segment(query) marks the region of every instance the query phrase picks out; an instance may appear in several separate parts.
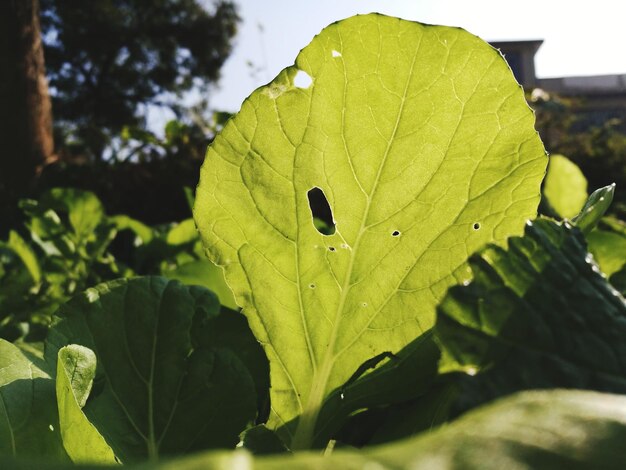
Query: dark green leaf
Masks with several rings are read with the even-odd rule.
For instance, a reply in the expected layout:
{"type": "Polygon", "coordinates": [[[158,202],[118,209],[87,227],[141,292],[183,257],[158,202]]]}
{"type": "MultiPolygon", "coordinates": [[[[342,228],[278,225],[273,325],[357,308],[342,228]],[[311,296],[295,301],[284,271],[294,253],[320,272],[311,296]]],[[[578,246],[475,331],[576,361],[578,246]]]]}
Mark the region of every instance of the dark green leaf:
{"type": "Polygon", "coordinates": [[[276,433],[269,429],[264,425],[257,425],[245,431],[242,436],[243,447],[254,454],[258,455],[271,454],[276,454],[288,451],[276,433]]]}
{"type": "MultiPolygon", "coordinates": [[[[372,372],[356,376],[367,371],[356,371],[352,381],[334,391],[324,405],[320,413],[322,425],[318,425],[314,437],[314,445],[318,447],[326,444],[344,424],[349,416],[359,410],[396,403],[404,402],[425,394],[433,383],[437,373],[437,362],[439,358],[439,352],[430,331],[416,339],[396,354],[384,359],[385,363],[377,367],[372,372]]],[[[365,367],[376,367],[377,363],[365,363],[365,367]]],[[[376,358],[378,362],[383,358],[376,358]]]]}
{"type": "Polygon", "coordinates": [[[435,332],[442,349],[441,372],[463,371],[471,376],[483,370],[481,376],[467,378],[459,407],[463,409],[496,397],[522,389],[565,387],[626,393],[626,302],[601,274],[586,250],[584,238],[577,228],[544,220],[539,220],[527,225],[524,237],[510,238],[508,250],[491,245],[469,258],[475,280],[468,285],[452,287],[439,307],[435,332]]]}
{"type": "Polygon", "coordinates": [[[216,447],[233,447],[238,441],[238,435],[256,416],[256,396],[253,382],[245,367],[233,352],[210,343],[207,335],[195,335],[193,325],[201,325],[219,315],[219,303],[212,293],[200,287],[189,287],[164,278],[148,277],[114,281],[90,289],[61,307],[48,336],[46,354],[48,361],[53,361],[61,347],[70,344],[85,346],[95,352],[98,362],[93,388],[83,411],[121,461],[128,462],[216,447]]]}
{"type": "Polygon", "coordinates": [[[60,438],[55,395],[55,386],[48,374],[36,365],[15,345],[0,339],[0,456],[16,456],[28,458],[40,458],[50,460],[68,460],[60,438]]]}
{"type": "Polygon", "coordinates": [[[246,367],[254,382],[257,394],[257,406],[259,413],[256,422],[264,422],[269,412],[269,364],[263,349],[250,330],[246,317],[238,312],[222,307],[219,315],[210,317],[202,327],[196,327],[196,335],[202,338],[202,342],[218,348],[225,348],[231,350],[246,367]]]}

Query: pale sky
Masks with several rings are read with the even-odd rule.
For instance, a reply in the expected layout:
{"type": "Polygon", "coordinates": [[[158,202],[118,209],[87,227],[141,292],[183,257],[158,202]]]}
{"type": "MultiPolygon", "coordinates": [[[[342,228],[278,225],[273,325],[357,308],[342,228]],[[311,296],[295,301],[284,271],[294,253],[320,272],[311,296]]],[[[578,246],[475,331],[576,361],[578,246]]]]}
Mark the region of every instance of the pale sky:
{"type": "Polygon", "coordinates": [[[626,73],[626,0],[360,0],[236,0],[242,18],[233,53],[223,68],[220,84],[209,99],[211,108],[237,112],[242,101],[256,88],[268,82],[285,67],[293,64],[297,53],[328,24],[358,13],[377,12],[426,23],[460,26],[486,40],[544,39],[543,43],[536,56],[536,68],[538,77],[626,73]],[[252,62],[259,70],[254,73],[247,62],[252,62]]]}

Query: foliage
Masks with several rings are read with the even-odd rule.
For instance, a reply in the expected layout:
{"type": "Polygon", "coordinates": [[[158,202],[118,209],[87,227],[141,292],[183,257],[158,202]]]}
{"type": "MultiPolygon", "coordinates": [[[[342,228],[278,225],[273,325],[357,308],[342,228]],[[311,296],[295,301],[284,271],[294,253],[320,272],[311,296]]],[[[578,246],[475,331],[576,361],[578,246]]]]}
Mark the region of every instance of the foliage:
{"type": "Polygon", "coordinates": [[[198,87],[204,90],[219,77],[219,70],[231,50],[231,43],[239,19],[234,4],[229,1],[214,1],[210,12],[198,0],[159,0],[147,3],[137,0],[108,0],[79,5],[61,0],[41,0],[42,28],[48,76],[53,95],[53,105],[57,128],[66,135],[60,140],[79,147],[76,151],[99,158],[113,137],[120,135],[125,126],[143,128],[147,104],[168,105],[168,96],[180,96],[184,92],[198,87]]]}
{"type": "Polygon", "coordinates": [[[25,200],[20,204],[27,216],[25,231],[29,236],[25,239],[16,231],[11,232],[6,242],[0,242],[0,336],[11,340],[26,336],[33,340],[41,340],[45,334],[51,315],[59,306],[75,294],[103,281],[140,274],[159,274],[193,284],[201,284],[217,292],[224,305],[234,309],[236,305],[219,269],[204,258],[199,238],[192,220],[188,219],[179,223],[151,228],[136,220],[124,215],[107,216],[99,199],[91,192],[65,188],[54,188],[46,193],[38,200],[25,200]],[[130,244],[123,244],[116,251],[114,245],[127,234],[130,244]]]}
{"type": "Polygon", "coordinates": [[[508,240],[508,251],[496,246],[488,246],[470,258],[474,280],[469,286],[453,286],[440,306],[435,332],[442,349],[440,372],[463,371],[474,375],[481,371],[486,372],[464,381],[461,399],[465,408],[520,390],[544,388],[574,388],[626,393],[626,371],[623,366],[626,355],[621,339],[626,333],[626,303],[606,280],[587,253],[584,238],[579,230],[567,224],[540,219],[527,225],[524,237],[513,237],[508,240]]]}
{"type": "Polygon", "coordinates": [[[562,197],[559,193],[569,195],[586,192],[587,181],[575,164],[563,156],[557,156],[558,165],[549,165],[546,180],[551,182],[552,188],[544,181],[542,202],[541,206],[546,213],[558,218],[560,213],[573,210],[580,211],[580,214],[572,218],[571,223],[577,226],[586,236],[589,251],[594,257],[603,273],[622,294],[626,293],[626,235],[626,223],[612,216],[603,217],[613,201],[616,184],[595,190],[584,204],[579,201],[574,205],[572,199],[562,197]],[[552,197],[549,188],[556,197],[552,197]]]}
{"type": "Polygon", "coordinates": [[[72,458],[88,447],[83,432],[68,443],[64,433],[76,430],[77,423],[92,424],[122,463],[209,448],[235,446],[240,430],[256,418],[256,396],[252,374],[238,357],[239,351],[217,346],[208,331],[216,324],[214,320],[220,313],[220,305],[216,296],[204,288],[184,286],[177,282],[156,277],[116,281],[90,289],[66,304],[57,312],[46,342],[46,359],[52,364],[59,356],[59,368],[67,368],[69,360],[72,394],[84,397],[76,400],[85,416],[61,414],[60,427],[66,449],[72,458]],[[81,362],[80,370],[91,367],[89,374],[75,372],[81,362]],[[221,426],[206,426],[212,420],[221,426]],[[93,383],[94,392],[87,401],[93,383]],[[70,343],[73,350],[66,349],[70,343]]]}
{"type": "MultiPolygon", "coordinates": [[[[622,222],[605,215],[616,187],[599,188],[565,220],[534,218],[546,159],[521,92],[501,57],[478,39],[459,29],[423,25],[369,14],[330,25],[303,50],[295,63],[266,87],[254,92],[212,145],[203,169],[194,212],[209,257],[222,267],[204,263],[193,219],[153,229],[125,215],[107,216],[93,193],[56,189],[40,201],[27,202],[30,238],[13,231],[3,246],[2,283],[23,281],[32,302],[53,273],[43,253],[49,253],[53,267],[64,266],[54,302],[61,303],[83,283],[106,281],[77,294],[43,319],[45,339],[39,344],[27,336],[10,343],[0,339],[0,464],[5,468],[68,468],[71,462],[138,464],[136,468],[360,468],[374,466],[385,468],[621,468],[626,459],[622,444],[626,431],[624,411],[626,301],[610,282],[623,279],[622,222]],[[135,247],[120,261],[111,242],[121,230],[133,232],[135,247]],[[317,187],[331,214],[319,221],[310,193],[317,187]],[[313,81],[304,88],[293,84],[299,68],[313,81]],[[524,392],[530,388],[594,389],[524,392]],[[134,277],[108,281],[111,272],[134,277]],[[243,306],[244,316],[223,306],[243,306]],[[188,452],[221,449],[185,457],[188,452]],[[136,277],[146,271],[162,276],[136,277]]],[[[584,182],[568,163],[550,167],[557,186],[544,185],[543,205],[561,213],[559,187],[568,187],[571,175],[584,182]]]]}
{"type": "MultiPolygon", "coordinates": [[[[594,118],[592,113],[585,113],[583,103],[573,98],[567,98],[541,92],[529,97],[537,119],[536,126],[546,147],[551,153],[565,155],[578,165],[589,180],[591,187],[599,187],[614,183],[620,188],[626,187],[626,117],[623,112],[615,112],[606,116],[602,119],[594,118]]],[[[617,193],[616,203],[612,208],[612,213],[623,219],[626,215],[626,192],[617,193]]]]}

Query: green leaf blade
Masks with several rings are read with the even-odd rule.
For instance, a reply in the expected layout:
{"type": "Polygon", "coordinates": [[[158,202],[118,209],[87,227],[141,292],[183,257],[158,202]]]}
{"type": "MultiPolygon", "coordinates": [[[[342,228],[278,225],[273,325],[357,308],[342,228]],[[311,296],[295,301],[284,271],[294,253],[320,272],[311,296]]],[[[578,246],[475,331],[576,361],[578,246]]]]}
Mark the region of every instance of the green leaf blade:
{"type": "Polygon", "coordinates": [[[273,413],[268,426],[281,429],[283,439],[296,447],[310,447],[320,407],[332,391],[341,386],[363,362],[385,351],[396,352],[433,326],[435,307],[449,285],[467,278],[466,256],[488,241],[499,241],[520,230],[525,219],[535,216],[546,155],[533,127],[533,117],[505,62],[493,48],[460,29],[427,26],[378,15],[354,17],[326,28],[298,56],[295,66],[284,70],[271,84],[254,92],[210,147],[201,175],[194,215],[211,261],[225,268],[226,278],[271,363],[273,413]],[[325,237],[315,229],[306,193],[317,186],[326,194],[336,225],[334,234],[325,237]],[[308,88],[293,84],[298,73],[306,73],[313,81],[308,88]]]}

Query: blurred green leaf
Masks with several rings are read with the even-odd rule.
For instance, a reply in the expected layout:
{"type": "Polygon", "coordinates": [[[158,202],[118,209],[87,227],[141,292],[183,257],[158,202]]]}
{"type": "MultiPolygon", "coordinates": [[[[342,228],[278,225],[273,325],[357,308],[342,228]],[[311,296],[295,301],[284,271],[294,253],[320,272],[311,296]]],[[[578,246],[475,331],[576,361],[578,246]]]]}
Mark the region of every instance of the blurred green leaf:
{"type": "Polygon", "coordinates": [[[587,235],[587,239],[589,246],[589,251],[593,254],[594,258],[598,263],[603,273],[608,277],[621,270],[626,264],[626,237],[618,233],[604,230],[596,229],[587,235]]]}
{"type": "Polygon", "coordinates": [[[99,199],[92,192],[71,188],[53,188],[42,196],[42,205],[48,207],[57,211],[61,210],[67,212],[70,223],[78,239],[88,238],[89,236],[102,221],[104,214],[104,209],[99,199]]]}
{"type": "Polygon", "coordinates": [[[547,200],[551,208],[555,210],[560,217],[565,218],[571,218],[577,215],[583,207],[587,198],[587,180],[577,165],[564,156],[556,154],[550,155],[547,173],[543,183],[543,195],[547,200]]]}
{"type": "Polygon", "coordinates": [[[153,236],[153,232],[151,228],[141,222],[126,215],[117,215],[109,217],[109,219],[118,231],[129,230],[133,232],[144,244],[150,242],[153,236]]]}
{"type": "Polygon", "coordinates": [[[34,283],[37,284],[41,281],[41,270],[36,255],[26,241],[15,231],[11,230],[9,233],[9,239],[5,246],[13,251],[20,259],[30,274],[34,283]]]}
{"type": "Polygon", "coordinates": [[[189,218],[182,221],[170,229],[166,237],[166,243],[173,245],[181,245],[194,242],[200,238],[193,219],[189,218]]]}
{"type": "Polygon", "coordinates": [[[197,285],[205,287],[215,293],[218,297],[221,304],[231,309],[236,310],[239,308],[236,303],[232,292],[224,280],[223,270],[208,260],[202,260],[200,261],[194,261],[186,263],[172,270],[167,271],[163,271],[163,275],[171,279],[176,279],[188,285],[197,285]]]}

